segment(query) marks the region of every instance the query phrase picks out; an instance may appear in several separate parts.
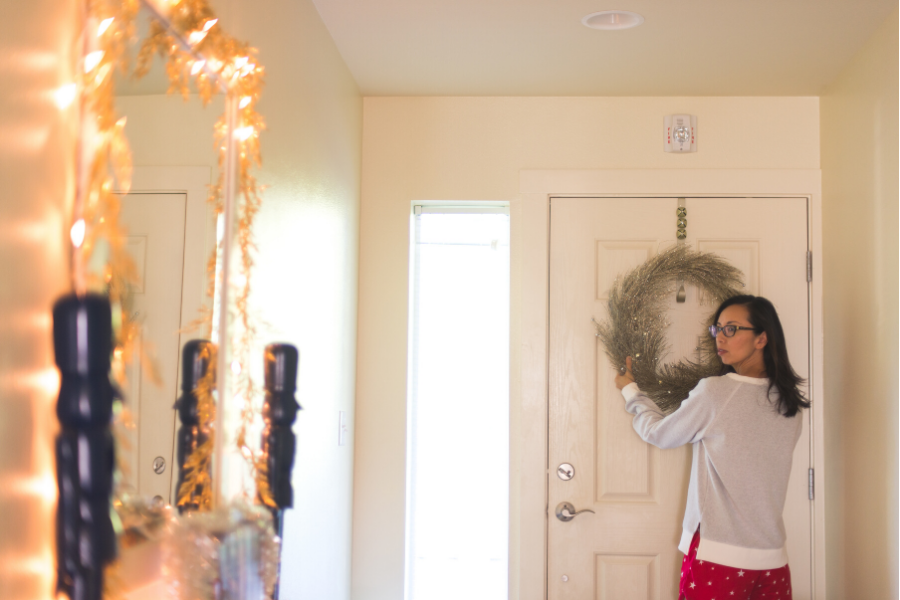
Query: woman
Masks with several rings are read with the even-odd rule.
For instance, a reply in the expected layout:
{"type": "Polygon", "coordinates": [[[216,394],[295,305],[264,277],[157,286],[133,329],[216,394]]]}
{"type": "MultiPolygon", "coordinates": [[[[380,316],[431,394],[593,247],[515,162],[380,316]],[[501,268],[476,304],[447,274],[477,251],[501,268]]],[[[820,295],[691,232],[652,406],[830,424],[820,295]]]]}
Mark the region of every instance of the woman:
{"type": "Polygon", "coordinates": [[[693,443],[693,458],[680,549],[684,554],[679,597],[686,600],[791,598],[791,587],[782,516],[795,445],[801,433],[800,409],[810,407],[798,387],[802,382],[789,363],[782,327],[772,304],[765,298],[743,295],[727,299],[718,309],[710,332],[715,338],[723,374],[701,380],[677,410],[666,417],[638,387],[631,372],[631,357],[626,358],[626,371],[615,379],[626,401],[626,410],[634,415],[633,426],[643,440],[661,448],[671,448],[693,443]]]}

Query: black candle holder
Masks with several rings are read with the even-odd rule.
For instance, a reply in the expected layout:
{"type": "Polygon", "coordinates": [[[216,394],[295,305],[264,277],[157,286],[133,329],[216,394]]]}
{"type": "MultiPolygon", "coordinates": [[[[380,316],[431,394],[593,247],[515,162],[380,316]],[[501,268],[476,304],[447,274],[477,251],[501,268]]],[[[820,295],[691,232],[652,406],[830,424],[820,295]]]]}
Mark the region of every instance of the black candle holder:
{"type": "MultiPolygon", "coordinates": [[[[273,501],[278,509],[293,507],[293,491],[291,483],[291,473],[295,454],[296,440],[291,428],[296,418],[297,411],[302,409],[295,398],[298,357],[297,348],[289,344],[273,343],[265,347],[265,394],[263,408],[265,427],[262,437],[262,447],[266,457],[267,477],[273,501]]],[[[279,515],[275,514],[278,522],[276,526],[280,525],[279,515]]]]}
{"type": "Polygon", "coordinates": [[[101,295],[69,296],[58,299],[53,309],[53,332],[56,363],[61,373],[61,385],[56,411],[62,429],[56,439],[56,467],[59,496],[57,511],[57,590],[73,600],[100,600],[103,589],[103,569],[117,554],[116,537],[110,516],[110,499],[113,485],[114,445],[110,428],[113,404],[118,395],[109,378],[113,330],[109,299],[101,295]]]}
{"type": "MultiPolygon", "coordinates": [[[[192,453],[209,438],[203,426],[209,425],[200,422],[198,389],[201,381],[214,367],[216,345],[207,340],[191,340],[184,345],[182,356],[182,394],[175,404],[181,424],[177,434],[177,458],[179,470],[178,483],[176,489],[176,497],[181,496],[181,489],[187,477],[188,471],[185,466],[192,453]]],[[[200,509],[200,503],[194,500],[202,495],[203,489],[199,486],[191,491],[189,501],[178,503],[179,514],[200,509]]]]}

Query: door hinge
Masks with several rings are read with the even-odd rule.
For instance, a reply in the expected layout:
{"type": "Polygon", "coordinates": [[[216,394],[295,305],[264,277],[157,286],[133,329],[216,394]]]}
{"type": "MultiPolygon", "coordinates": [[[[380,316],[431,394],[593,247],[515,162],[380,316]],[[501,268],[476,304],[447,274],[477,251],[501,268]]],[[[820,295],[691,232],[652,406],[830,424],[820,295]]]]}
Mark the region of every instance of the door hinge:
{"type": "Polygon", "coordinates": [[[814,500],[815,496],[815,486],[814,469],[810,468],[808,471],[809,500],[814,500]]]}
{"type": "Polygon", "coordinates": [[[813,256],[811,251],[807,251],[807,282],[811,282],[813,278],[813,256]]]}

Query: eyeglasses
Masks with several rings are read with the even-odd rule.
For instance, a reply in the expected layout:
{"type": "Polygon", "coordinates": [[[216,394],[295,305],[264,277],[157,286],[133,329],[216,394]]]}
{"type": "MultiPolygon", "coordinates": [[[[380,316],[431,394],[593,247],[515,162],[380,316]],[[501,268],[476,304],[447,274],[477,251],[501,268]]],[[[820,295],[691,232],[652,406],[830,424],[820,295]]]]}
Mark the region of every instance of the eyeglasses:
{"type": "Polygon", "coordinates": [[[723,332],[724,336],[729,338],[734,336],[738,330],[748,330],[755,331],[755,328],[751,327],[746,327],[728,324],[722,327],[719,327],[715,325],[710,325],[709,330],[711,337],[716,338],[719,332],[723,332]]]}

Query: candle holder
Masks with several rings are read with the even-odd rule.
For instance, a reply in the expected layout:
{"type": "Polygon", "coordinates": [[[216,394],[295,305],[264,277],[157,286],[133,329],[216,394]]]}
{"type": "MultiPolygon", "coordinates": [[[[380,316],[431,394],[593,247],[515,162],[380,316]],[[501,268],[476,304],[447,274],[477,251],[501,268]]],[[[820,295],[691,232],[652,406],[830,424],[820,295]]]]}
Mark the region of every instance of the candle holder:
{"type": "Polygon", "coordinates": [[[208,465],[189,466],[192,455],[208,441],[211,422],[203,422],[202,405],[204,394],[209,394],[214,383],[216,346],[212,342],[204,340],[191,340],[184,345],[182,356],[182,394],[175,404],[181,424],[177,434],[177,456],[179,472],[176,494],[179,513],[205,508],[204,497],[209,497],[209,484],[205,482],[209,478],[208,465]],[[187,480],[189,488],[181,490],[187,480]],[[201,473],[193,473],[196,468],[204,471],[201,473]]]}
{"type": "Polygon", "coordinates": [[[262,437],[262,446],[266,464],[266,470],[271,499],[277,509],[293,507],[293,491],[291,483],[291,472],[293,465],[296,444],[296,440],[291,427],[296,418],[297,411],[302,409],[295,398],[298,357],[297,348],[289,344],[273,343],[265,347],[265,395],[263,407],[263,416],[266,424],[262,437]]]}
{"type": "Polygon", "coordinates": [[[109,377],[111,348],[113,335],[110,302],[105,296],[90,294],[85,296],[68,295],[58,300],[53,309],[53,329],[55,360],[61,374],[61,385],[57,405],[57,415],[61,428],[55,446],[59,497],[57,511],[57,591],[75,600],[100,600],[103,590],[103,567],[117,555],[116,538],[110,515],[110,499],[113,485],[114,443],[110,427],[113,403],[118,394],[109,377]]]}

